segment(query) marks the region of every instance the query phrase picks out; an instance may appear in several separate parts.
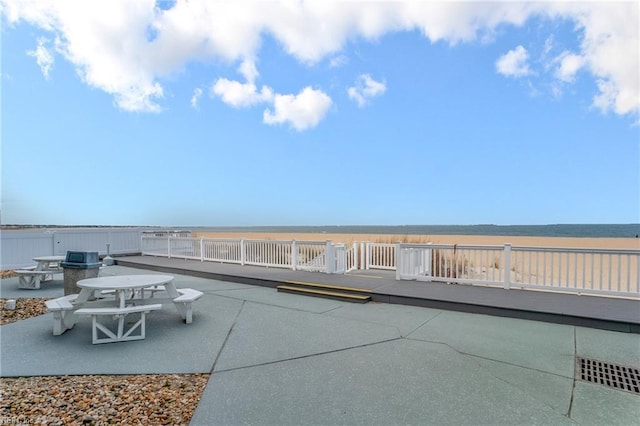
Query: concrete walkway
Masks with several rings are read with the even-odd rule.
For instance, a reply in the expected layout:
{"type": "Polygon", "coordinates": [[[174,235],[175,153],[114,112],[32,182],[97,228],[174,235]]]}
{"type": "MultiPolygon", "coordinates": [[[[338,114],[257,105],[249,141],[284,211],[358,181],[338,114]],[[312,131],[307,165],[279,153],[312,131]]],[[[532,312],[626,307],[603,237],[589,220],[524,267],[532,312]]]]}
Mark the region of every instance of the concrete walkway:
{"type": "MultiPolygon", "coordinates": [[[[172,307],[148,315],[146,340],[102,345],[91,345],[90,319],[85,319],[61,336],[52,336],[51,314],[0,326],[0,377],[54,375],[182,373],[212,373],[191,425],[234,424],[296,425],[307,424],[337,425],[458,424],[532,424],[635,425],[640,417],[640,395],[574,379],[577,356],[640,368],[640,335],[566,325],[386,303],[353,304],[276,292],[273,288],[174,274],[177,287],[193,287],[206,293],[194,306],[194,323],[186,325],[172,307]]],[[[0,297],[57,297],[63,294],[61,277],[37,291],[18,290],[16,278],[1,280],[0,297]]],[[[101,275],[142,274],[149,271],[113,265],[102,270],[101,275]]]]}

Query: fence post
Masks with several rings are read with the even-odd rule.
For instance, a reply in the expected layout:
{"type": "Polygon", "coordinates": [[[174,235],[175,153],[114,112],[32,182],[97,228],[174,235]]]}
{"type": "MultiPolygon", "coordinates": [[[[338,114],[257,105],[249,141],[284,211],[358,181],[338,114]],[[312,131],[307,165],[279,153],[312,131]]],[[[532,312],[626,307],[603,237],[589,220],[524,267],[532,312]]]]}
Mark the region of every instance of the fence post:
{"type": "Polygon", "coordinates": [[[171,238],[169,235],[167,238],[167,243],[168,247],[167,250],[168,258],[171,258],[171,245],[170,240],[171,242],[171,238]]]}
{"type": "Polygon", "coordinates": [[[243,237],[241,240],[240,238],[240,257],[241,265],[245,265],[246,257],[246,252],[245,254],[246,248],[245,241],[243,237]]]}
{"type": "Polygon", "coordinates": [[[352,269],[358,270],[359,269],[358,254],[358,243],[359,242],[355,241],[352,246],[353,246],[353,261],[354,263],[352,267],[354,268],[352,269]]]}
{"type": "Polygon", "coordinates": [[[327,239],[325,253],[326,272],[331,274],[335,272],[335,265],[336,261],[335,256],[335,250],[333,245],[331,241],[327,239]]]}
{"type": "Polygon", "coordinates": [[[200,239],[200,244],[201,262],[204,262],[204,239],[202,236],[200,239]]]}
{"type": "MultiPolygon", "coordinates": [[[[430,246],[427,251],[426,268],[426,276],[430,278],[429,279],[428,281],[432,281],[433,273],[433,267],[432,269],[433,261],[433,250],[430,246]]],[[[426,245],[431,246],[432,246],[432,242],[430,242],[426,245]]]]}
{"type": "Polygon", "coordinates": [[[58,232],[54,231],[52,233],[51,231],[52,243],[52,255],[57,255],[59,254],[57,248],[58,248],[57,241],[57,233],[58,232]]]}
{"type": "Polygon", "coordinates": [[[369,242],[366,242],[365,245],[365,269],[368,270],[370,269],[370,258],[371,246],[369,242]]]}
{"type": "Polygon", "coordinates": [[[506,289],[510,289],[510,275],[511,265],[510,267],[511,261],[511,244],[509,243],[505,243],[504,245],[505,265],[505,269],[504,288],[506,289]]]}
{"type": "Polygon", "coordinates": [[[400,280],[402,278],[400,278],[402,273],[401,269],[403,269],[402,253],[401,244],[402,243],[398,242],[396,244],[395,254],[396,274],[396,280],[400,280]]]}
{"type": "MultiPolygon", "coordinates": [[[[636,295],[640,296],[640,254],[637,255],[636,264],[636,281],[637,279],[636,286],[636,295]]],[[[630,256],[628,260],[628,265],[630,266],[632,262],[630,256]]],[[[627,291],[631,292],[631,288],[628,288],[627,291]]]]}
{"type": "Polygon", "coordinates": [[[298,258],[298,251],[297,242],[294,238],[294,240],[292,240],[292,270],[295,271],[297,270],[298,258]]]}

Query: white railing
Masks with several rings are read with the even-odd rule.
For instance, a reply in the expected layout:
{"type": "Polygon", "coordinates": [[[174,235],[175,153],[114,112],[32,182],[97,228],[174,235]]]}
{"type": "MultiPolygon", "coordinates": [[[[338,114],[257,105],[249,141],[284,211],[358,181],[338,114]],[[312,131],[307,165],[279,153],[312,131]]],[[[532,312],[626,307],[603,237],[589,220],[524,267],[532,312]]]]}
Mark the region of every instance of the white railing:
{"type": "Polygon", "coordinates": [[[363,242],[361,245],[362,247],[363,261],[362,260],[363,269],[371,269],[396,270],[396,244],[363,242]]]}
{"type": "Polygon", "coordinates": [[[156,238],[146,237],[143,236],[141,239],[141,255],[162,256],[168,256],[170,252],[170,247],[169,242],[167,238],[163,238],[157,237],[156,238]]]}
{"type": "Polygon", "coordinates": [[[208,239],[201,239],[203,249],[201,250],[202,260],[205,260],[224,263],[231,263],[242,264],[243,262],[241,240],[233,239],[218,239],[214,240],[208,239]]]}
{"type": "Polygon", "coordinates": [[[143,236],[141,240],[142,253],[146,255],[163,256],[209,261],[332,273],[345,273],[358,269],[376,269],[395,270],[397,280],[439,281],[443,282],[511,288],[528,288],[570,292],[639,297],[640,293],[639,265],[640,261],[640,250],[519,247],[513,247],[509,244],[498,246],[414,244],[355,243],[350,246],[330,242],[191,238],[160,238],[143,236]]]}
{"type": "Polygon", "coordinates": [[[454,283],[503,287],[507,289],[512,288],[528,288],[589,294],[598,294],[640,297],[640,280],[639,276],[640,250],[557,248],[514,247],[509,244],[501,246],[442,245],[397,244],[397,260],[396,279],[403,280],[434,281],[454,283]]]}
{"type": "Polygon", "coordinates": [[[346,264],[345,269],[346,267],[345,273],[351,272],[351,271],[359,269],[358,256],[358,243],[354,242],[350,247],[346,248],[346,264]]]}
{"type": "Polygon", "coordinates": [[[344,274],[358,269],[358,248],[357,243],[353,243],[352,245],[348,246],[345,244],[335,244],[335,273],[344,274]]]}
{"type": "Polygon", "coordinates": [[[291,257],[292,246],[290,242],[261,240],[241,240],[241,244],[244,255],[243,263],[240,264],[273,267],[292,268],[292,263],[291,257]]]}
{"type": "MultiPolygon", "coordinates": [[[[168,238],[160,238],[168,242],[168,257],[175,257],[179,258],[200,260],[202,258],[201,247],[201,243],[200,239],[194,238],[166,237],[168,238]]],[[[146,238],[142,238],[144,241],[146,238]]]]}
{"type": "Polygon", "coordinates": [[[311,242],[293,241],[292,246],[294,247],[293,252],[295,253],[294,262],[291,266],[295,270],[315,271],[335,273],[335,266],[326,260],[335,258],[333,251],[334,248],[332,242],[311,242]]]}
{"type": "Polygon", "coordinates": [[[292,269],[333,273],[337,271],[345,272],[343,265],[347,264],[346,260],[337,260],[336,256],[348,256],[344,250],[336,250],[336,246],[331,242],[259,240],[239,239],[241,240],[226,239],[187,238],[141,236],[141,251],[143,255],[162,256],[195,260],[292,269]],[[327,259],[334,259],[328,263],[327,259]]]}
{"type": "Polygon", "coordinates": [[[519,286],[528,287],[548,287],[572,291],[609,294],[618,294],[622,293],[640,295],[640,283],[638,271],[640,260],[640,250],[618,250],[614,249],[604,250],[582,249],[545,249],[526,247],[512,247],[510,265],[513,272],[508,279],[519,286]]]}

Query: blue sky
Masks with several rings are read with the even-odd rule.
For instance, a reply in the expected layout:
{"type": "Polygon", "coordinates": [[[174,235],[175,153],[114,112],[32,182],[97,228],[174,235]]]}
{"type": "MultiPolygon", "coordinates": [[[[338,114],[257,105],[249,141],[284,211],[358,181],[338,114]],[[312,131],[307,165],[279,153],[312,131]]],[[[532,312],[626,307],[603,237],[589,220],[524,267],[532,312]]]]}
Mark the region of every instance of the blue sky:
{"type": "Polygon", "coordinates": [[[640,100],[638,3],[337,2],[155,2],[150,0],[105,2],[0,0],[2,19],[2,218],[2,224],[225,226],[465,224],[640,223],[640,100]]]}

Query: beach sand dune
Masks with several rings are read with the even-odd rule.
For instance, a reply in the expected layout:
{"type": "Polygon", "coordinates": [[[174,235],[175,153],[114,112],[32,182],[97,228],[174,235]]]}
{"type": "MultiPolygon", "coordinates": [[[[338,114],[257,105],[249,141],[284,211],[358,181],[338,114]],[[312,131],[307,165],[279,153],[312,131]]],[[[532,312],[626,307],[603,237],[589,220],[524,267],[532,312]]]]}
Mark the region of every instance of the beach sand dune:
{"type": "Polygon", "coordinates": [[[411,243],[455,244],[464,245],[502,245],[508,242],[514,246],[541,247],[551,247],[617,249],[640,249],[640,239],[632,238],[592,238],[558,237],[501,236],[465,235],[420,235],[406,234],[402,235],[392,234],[343,234],[321,233],[272,233],[250,232],[195,232],[194,237],[215,238],[236,238],[278,240],[319,241],[325,241],[329,240],[335,243],[342,243],[349,244],[356,242],[394,243],[398,242],[411,243]]]}

